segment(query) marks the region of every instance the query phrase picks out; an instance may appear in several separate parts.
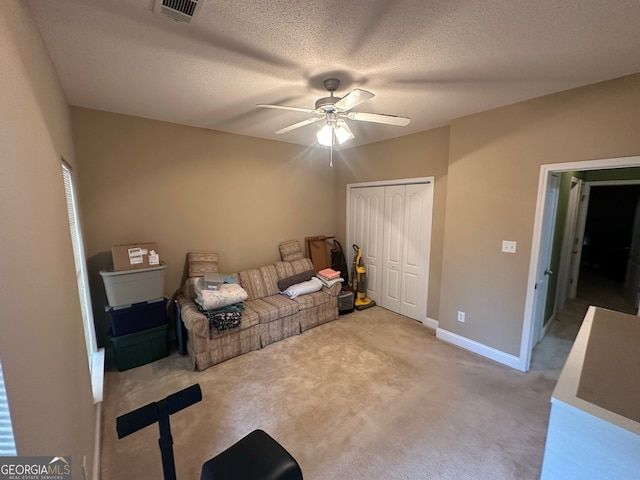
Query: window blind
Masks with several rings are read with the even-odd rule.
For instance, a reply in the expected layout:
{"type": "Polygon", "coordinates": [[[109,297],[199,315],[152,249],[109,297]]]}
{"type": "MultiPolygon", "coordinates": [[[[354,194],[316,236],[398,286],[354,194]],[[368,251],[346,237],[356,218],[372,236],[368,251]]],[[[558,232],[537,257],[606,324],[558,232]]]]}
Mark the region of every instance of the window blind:
{"type": "Polygon", "coordinates": [[[1,362],[0,364],[0,456],[13,456],[17,455],[14,439],[9,407],[6,393],[1,362]]]}
{"type": "Polygon", "coordinates": [[[75,265],[75,269],[83,323],[86,348],[89,366],[94,403],[101,402],[103,397],[104,367],[104,348],[98,349],[97,345],[86,264],[74,184],[73,173],[68,165],[63,160],[62,165],[63,178],[65,190],[69,224],[75,265]]]}
{"type": "Polygon", "coordinates": [[[84,251],[77,207],[77,203],[71,169],[63,161],[62,166],[70,230],[75,264],[75,268],[83,320],[88,359],[90,366],[92,354],[97,353],[97,346],[91,306],[90,293],[88,286],[88,277],[86,269],[84,251]]]}

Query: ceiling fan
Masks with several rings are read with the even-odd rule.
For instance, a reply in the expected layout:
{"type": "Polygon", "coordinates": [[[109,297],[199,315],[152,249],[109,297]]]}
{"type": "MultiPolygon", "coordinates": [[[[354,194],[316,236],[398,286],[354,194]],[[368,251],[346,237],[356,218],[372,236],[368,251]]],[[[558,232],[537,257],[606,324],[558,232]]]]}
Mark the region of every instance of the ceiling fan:
{"type": "Polygon", "coordinates": [[[353,108],[374,97],[373,93],[357,88],[342,97],[334,96],[334,92],[339,88],[340,82],[337,78],[327,78],[323,83],[326,90],[330,92],[330,96],[321,98],[316,101],[314,109],[296,107],[281,105],[260,104],[256,107],[295,111],[310,114],[310,118],[276,131],[275,134],[283,134],[303,126],[320,121],[326,121],[317,134],[318,142],[324,146],[334,146],[334,137],[340,145],[354,136],[348,125],[347,120],[370,122],[399,126],[405,126],[409,124],[410,118],[400,116],[352,111],[353,108]]]}

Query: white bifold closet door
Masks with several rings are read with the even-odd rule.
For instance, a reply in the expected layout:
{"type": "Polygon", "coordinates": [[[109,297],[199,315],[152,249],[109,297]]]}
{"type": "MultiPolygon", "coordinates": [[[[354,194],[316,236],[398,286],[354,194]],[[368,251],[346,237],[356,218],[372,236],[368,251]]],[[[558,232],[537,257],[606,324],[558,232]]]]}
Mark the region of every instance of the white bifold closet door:
{"type": "Polygon", "coordinates": [[[352,263],[356,252],[351,250],[354,243],[361,248],[363,262],[366,268],[367,278],[367,297],[378,301],[381,283],[379,279],[379,268],[382,264],[383,230],[384,200],[384,187],[362,187],[351,189],[351,206],[350,225],[348,229],[349,245],[344,247],[350,249],[347,258],[351,258],[350,269],[350,280],[353,281],[352,263]]]}
{"type": "Polygon", "coordinates": [[[351,188],[350,238],[362,248],[364,261],[367,272],[367,296],[376,301],[379,306],[423,322],[426,317],[433,189],[433,184],[431,182],[351,188]]]}

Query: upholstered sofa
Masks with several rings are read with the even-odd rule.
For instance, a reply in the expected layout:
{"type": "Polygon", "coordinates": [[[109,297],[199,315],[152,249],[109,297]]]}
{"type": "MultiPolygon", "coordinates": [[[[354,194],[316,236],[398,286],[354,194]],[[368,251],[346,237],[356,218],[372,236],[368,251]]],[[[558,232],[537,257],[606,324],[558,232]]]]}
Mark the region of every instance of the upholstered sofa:
{"type": "Polygon", "coordinates": [[[211,252],[192,252],[188,253],[189,277],[180,291],[176,294],[177,322],[182,322],[186,331],[186,348],[195,369],[201,370],[236,356],[253,351],[338,318],[338,295],[342,286],[338,283],[328,287],[324,286],[318,291],[291,298],[279,293],[278,282],[313,269],[312,260],[302,257],[299,252],[289,254],[285,244],[280,247],[283,260],[270,265],[244,270],[230,275],[246,290],[248,296],[245,301],[240,326],[220,331],[210,327],[209,321],[196,304],[195,279],[207,272],[218,272],[218,254],[211,252]]]}

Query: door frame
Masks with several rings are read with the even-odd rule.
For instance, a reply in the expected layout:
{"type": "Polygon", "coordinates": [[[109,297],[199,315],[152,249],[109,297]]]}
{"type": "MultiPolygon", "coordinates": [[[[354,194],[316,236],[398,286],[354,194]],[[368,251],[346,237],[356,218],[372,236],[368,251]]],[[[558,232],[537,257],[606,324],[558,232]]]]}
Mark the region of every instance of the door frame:
{"type": "Polygon", "coordinates": [[[546,200],[549,178],[552,173],[579,171],[602,170],[617,168],[636,167],[640,166],[640,156],[631,156],[613,158],[540,165],[537,200],[535,214],[527,286],[520,351],[517,368],[522,371],[529,371],[533,346],[532,342],[535,324],[533,316],[535,293],[535,286],[538,273],[540,253],[544,221],[544,207],[546,200]]]}
{"type": "MultiPolygon", "coordinates": [[[[392,186],[418,184],[429,184],[433,187],[430,188],[431,204],[431,212],[428,225],[428,251],[426,268],[425,297],[428,298],[429,289],[430,271],[431,240],[432,234],[433,202],[435,186],[435,176],[429,176],[427,177],[420,177],[390,180],[384,180],[354,183],[350,183],[346,185],[346,226],[347,258],[347,264],[351,267],[355,253],[351,247],[353,240],[351,237],[351,227],[352,223],[351,212],[351,191],[358,188],[392,186]]],[[[421,322],[426,325],[429,323],[426,310],[428,306],[428,301],[421,322]]]]}

